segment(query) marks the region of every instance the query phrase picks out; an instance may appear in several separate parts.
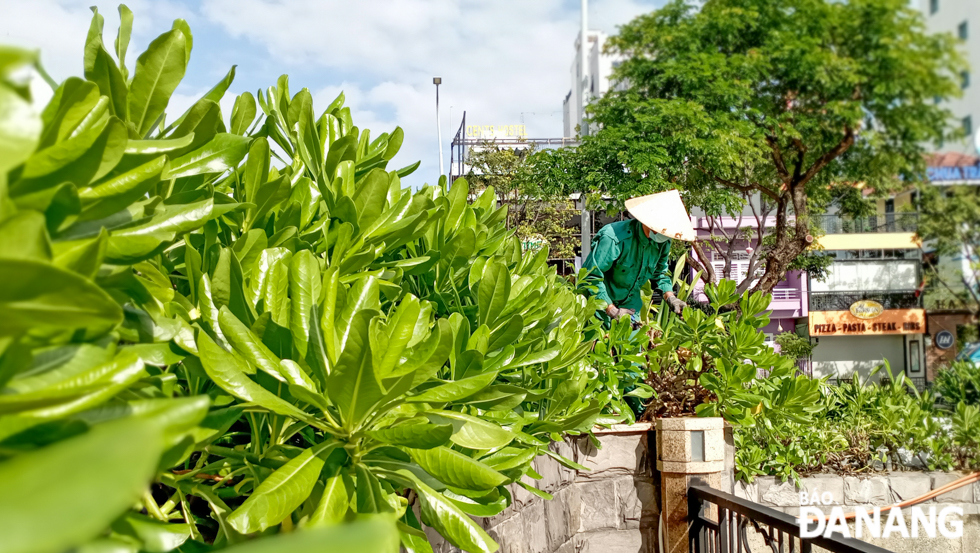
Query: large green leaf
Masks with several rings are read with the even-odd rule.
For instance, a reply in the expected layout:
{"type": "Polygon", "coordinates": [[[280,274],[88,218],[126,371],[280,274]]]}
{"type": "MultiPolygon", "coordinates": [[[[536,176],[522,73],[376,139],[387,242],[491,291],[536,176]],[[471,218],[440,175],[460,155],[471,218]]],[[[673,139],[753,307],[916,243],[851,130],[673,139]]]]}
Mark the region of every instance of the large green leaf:
{"type": "Polygon", "coordinates": [[[397,553],[399,546],[398,532],[394,520],[384,517],[359,520],[346,524],[295,532],[257,540],[221,550],[226,553],[338,553],[360,552],[369,553],[397,553]]]}
{"type": "Polygon", "coordinates": [[[231,125],[229,132],[240,135],[244,135],[255,118],[256,112],[256,105],[254,97],[250,92],[245,92],[236,98],[231,115],[231,125]]]}
{"type": "Polygon", "coordinates": [[[310,340],[310,331],[313,326],[319,327],[319,322],[315,315],[315,311],[320,293],[320,273],[319,264],[315,256],[307,250],[295,253],[291,260],[289,268],[289,289],[291,312],[289,321],[294,345],[298,351],[300,358],[305,358],[307,354],[308,344],[310,340]]]}
{"type": "Polygon", "coordinates": [[[206,372],[216,384],[229,393],[243,401],[254,403],[275,413],[301,420],[308,421],[312,418],[308,414],[272,393],[248,378],[244,364],[240,359],[224,350],[219,346],[203,331],[198,331],[197,336],[197,343],[202,364],[206,372]]]}
{"type": "Polygon", "coordinates": [[[324,465],[324,458],[329,451],[338,446],[340,442],[333,442],[305,450],[278,469],[262,482],[241,506],[228,517],[228,522],[239,532],[245,534],[263,531],[272,526],[280,523],[308,498],[324,465]]]}
{"type": "Polygon", "coordinates": [[[165,156],[161,156],[131,170],[79,191],[79,197],[81,201],[83,213],[80,220],[92,220],[108,216],[124,208],[134,201],[142,197],[153,185],[157,183],[165,170],[167,161],[165,156]]]}
{"type": "Polygon", "coordinates": [[[323,526],[335,524],[342,522],[349,508],[350,499],[342,475],[338,474],[329,478],[325,481],[323,493],[319,502],[308,522],[309,527],[323,526]]]}
{"type": "Polygon", "coordinates": [[[141,550],[151,553],[166,553],[180,546],[188,540],[191,534],[190,525],[185,523],[167,523],[142,515],[130,512],[113,523],[111,529],[116,533],[136,540],[142,544],[141,550]]]}
{"type": "Polygon", "coordinates": [[[382,354],[381,361],[377,369],[377,373],[382,379],[391,373],[400,359],[405,349],[413,338],[421,313],[421,306],[419,300],[413,295],[409,294],[404,297],[394,312],[387,325],[388,338],[386,350],[382,354]]]}
{"type": "Polygon", "coordinates": [[[0,537],[0,549],[6,553],[62,553],[104,532],[111,522],[136,503],[150,482],[162,450],[160,431],[148,420],[124,419],[97,426],[83,435],[34,451],[16,456],[0,464],[0,517],[3,527],[0,537]]]}
{"type": "Polygon", "coordinates": [[[199,174],[220,173],[236,166],[245,156],[249,149],[250,138],[228,133],[219,133],[209,142],[200,148],[173,160],[167,176],[171,178],[185,177],[199,174]]]}
{"type": "Polygon", "coordinates": [[[484,464],[459,452],[443,446],[433,448],[427,449],[408,449],[413,459],[427,472],[448,485],[469,490],[485,490],[493,488],[506,482],[509,478],[484,464]]]}
{"type": "Polygon", "coordinates": [[[442,425],[424,423],[422,424],[402,424],[369,432],[370,436],[385,443],[419,449],[428,449],[444,445],[450,438],[453,432],[453,426],[448,424],[442,425]]]}
{"type": "Polygon", "coordinates": [[[138,135],[142,137],[146,136],[158,122],[158,117],[163,114],[172,94],[184,76],[187,63],[185,52],[187,38],[181,30],[174,29],[158,36],[138,58],[128,98],[129,119],[134,125],[138,135]]]}
{"type": "Polygon", "coordinates": [[[361,423],[371,410],[384,395],[374,370],[369,335],[369,328],[375,315],[372,310],[359,311],[352,319],[345,346],[327,380],[327,392],[330,399],[339,409],[344,426],[349,430],[361,423]]]}
{"type": "Polygon", "coordinates": [[[478,287],[478,323],[493,327],[496,320],[508,302],[511,285],[511,278],[506,266],[502,263],[492,263],[487,266],[478,287]]]}
{"type": "Polygon", "coordinates": [[[490,372],[442,384],[426,390],[416,395],[406,398],[406,401],[418,403],[424,402],[431,403],[446,403],[464,399],[477,393],[489,386],[496,379],[496,373],[490,372]]]}
{"type": "MultiPolygon", "coordinates": [[[[41,119],[27,101],[0,80],[0,174],[4,174],[10,169],[18,165],[26,159],[34,149],[42,130],[41,119]]],[[[12,67],[25,65],[32,61],[33,55],[21,50],[0,46],[0,57],[13,61],[0,68],[0,77],[5,76],[12,67]]]]}
{"type": "Polygon", "coordinates": [[[108,329],[122,321],[122,309],[107,293],[90,281],[77,274],[69,272],[47,263],[32,260],[0,259],[0,272],[3,276],[3,284],[0,288],[0,336],[11,335],[37,328],[71,329],[88,327],[108,329]]]}
{"type": "Polygon", "coordinates": [[[478,524],[444,496],[427,485],[410,472],[402,470],[398,473],[414,482],[413,486],[421,501],[421,517],[423,523],[436,530],[452,544],[468,552],[475,553],[494,553],[499,547],[478,524]]]}
{"type": "Polygon", "coordinates": [[[51,245],[48,239],[46,228],[46,221],[44,215],[35,211],[22,211],[0,222],[0,258],[13,259],[32,259],[38,261],[50,261],[52,256],[51,245]]]}
{"type": "Polygon", "coordinates": [[[84,55],[84,75],[86,79],[97,84],[102,95],[108,97],[110,101],[109,106],[111,113],[123,121],[128,121],[128,113],[127,100],[129,88],[123,75],[116,63],[105,49],[102,34],[104,19],[93,6],[93,16],[86,40],[84,55]]]}
{"type": "Polygon", "coordinates": [[[452,442],[462,447],[481,450],[503,447],[515,439],[514,433],[494,423],[479,418],[454,411],[429,411],[424,414],[434,423],[441,424],[453,424],[454,432],[451,438],[452,442]]]}
{"type": "Polygon", "coordinates": [[[237,353],[250,363],[280,381],[288,382],[282,373],[281,362],[261,340],[226,307],[221,307],[219,311],[218,319],[221,332],[224,337],[237,353]]]}

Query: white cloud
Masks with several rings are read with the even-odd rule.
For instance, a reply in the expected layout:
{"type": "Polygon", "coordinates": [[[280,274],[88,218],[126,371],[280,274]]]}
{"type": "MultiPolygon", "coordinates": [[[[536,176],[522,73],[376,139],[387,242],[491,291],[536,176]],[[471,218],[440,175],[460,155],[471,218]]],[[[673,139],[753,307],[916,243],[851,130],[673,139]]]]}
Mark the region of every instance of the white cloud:
{"type": "MultiPolygon", "coordinates": [[[[569,72],[579,21],[578,3],[556,0],[499,0],[491,2],[472,0],[365,0],[354,2],[335,0],[312,2],[297,0],[205,0],[201,12],[234,37],[243,37],[265,48],[270,56],[285,63],[332,70],[345,75],[346,81],[316,88],[315,102],[320,110],[343,88],[358,125],[383,132],[398,124],[406,130],[407,141],[399,160],[401,166],[416,158],[424,161],[419,175],[411,182],[434,181],[438,172],[432,75],[444,77],[440,92],[444,155],[448,158],[450,142],[466,109],[468,124],[525,124],[531,137],[558,137],[562,134],[561,103],[570,86],[569,72]]],[[[654,2],[634,0],[598,0],[590,8],[590,27],[613,32],[617,26],[654,7],[654,2]]],[[[304,83],[290,82],[296,90],[304,83]]]]}
{"type": "MultiPolygon", "coordinates": [[[[562,134],[561,103],[569,89],[574,40],[579,28],[579,2],[572,0],[207,0],[187,5],[171,0],[130,0],[137,19],[127,64],[131,67],[150,39],[169,28],[171,19],[184,16],[195,27],[205,23],[212,45],[224,36],[238,39],[242,63],[251,62],[251,77],[268,87],[282,72],[294,74],[290,83],[293,93],[305,86],[314,92],[317,109],[322,110],[343,88],[359,128],[370,128],[375,135],[399,125],[406,131],[406,142],[394,165],[403,166],[421,158],[423,167],[407,181],[415,185],[436,180],[438,172],[433,76],[440,75],[444,84],[440,87],[443,146],[448,166],[449,144],[465,109],[468,124],[525,124],[530,137],[558,137],[562,134]],[[255,66],[271,73],[256,76],[255,66]]],[[[81,73],[82,49],[91,14],[87,7],[94,0],[0,0],[0,42],[42,49],[45,64],[56,80],[81,73]]],[[[590,7],[590,27],[613,32],[616,26],[660,4],[663,0],[592,0],[590,7]]],[[[178,115],[206,90],[184,85],[175,94],[168,112],[178,115]]],[[[103,5],[106,45],[111,49],[118,22],[114,4],[103,5]]],[[[196,60],[187,70],[197,76],[206,69],[199,56],[208,54],[196,46],[196,60]]],[[[222,106],[226,117],[240,87],[236,82],[222,106]]]]}

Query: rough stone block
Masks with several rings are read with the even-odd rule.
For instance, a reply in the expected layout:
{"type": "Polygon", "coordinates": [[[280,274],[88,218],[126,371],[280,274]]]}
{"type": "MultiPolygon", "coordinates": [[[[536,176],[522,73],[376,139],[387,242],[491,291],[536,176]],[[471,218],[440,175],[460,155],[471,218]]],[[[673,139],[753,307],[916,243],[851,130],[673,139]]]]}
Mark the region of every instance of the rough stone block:
{"type": "Polygon", "coordinates": [[[547,534],[547,542],[551,551],[557,550],[570,539],[572,530],[569,509],[569,501],[572,491],[566,488],[561,490],[556,493],[554,499],[543,503],[547,534]]]}
{"type": "MultiPolygon", "coordinates": [[[[938,503],[972,503],[973,499],[973,490],[971,485],[967,485],[945,493],[935,498],[934,501],[938,503]]],[[[935,472],[931,473],[932,479],[932,489],[934,490],[965,476],[961,473],[951,473],[935,472]]]]}
{"type": "Polygon", "coordinates": [[[681,431],[704,430],[722,430],[725,424],[724,419],[717,417],[681,417],[675,418],[656,419],[656,429],[659,431],[681,431]]]}
{"type": "Polygon", "coordinates": [[[496,541],[500,546],[499,553],[527,553],[524,531],[523,516],[515,516],[510,518],[488,531],[489,536],[496,541]]]}
{"type": "Polygon", "coordinates": [[[741,481],[735,483],[733,494],[737,497],[745,499],[754,502],[759,502],[759,488],[758,479],[751,484],[747,484],[741,481]]]}
{"type": "Polygon", "coordinates": [[[874,477],[868,478],[852,477],[848,476],[843,479],[844,502],[848,505],[873,505],[886,506],[890,500],[889,485],[887,477],[874,477]]]}
{"type": "Polygon", "coordinates": [[[909,472],[893,472],[889,474],[889,481],[891,493],[891,501],[895,503],[914,498],[927,493],[932,490],[932,479],[930,474],[909,472]]]}
{"type": "MultiPolygon", "coordinates": [[[[577,449],[567,438],[562,441],[552,442],[550,449],[556,453],[572,461],[576,461],[577,449]]],[[[576,470],[568,468],[558,463],[558,467],[561,487],[567,485],[575,481],[577,472],[576,470]]]]}
{"type": "MultiPolygon", "coordinates": [[[[513,499],[513,506],[521,508],[540,498],[528,491],[524,488],[516,484],[512,484],[509,489],[510,489],[513,499]]],[[[533,487],[536,487],[536,481],[530,478],[526,478],[521,481],[533,487]]]]}
{"type": "MultiPolygon", "coordinates": [[[[802,479],[803,486],[801,491],[805,491],[808,498],[812,498],[816,493],[820,498],[821,504],[841,505],[845,502],[844,485],[844,480],[840,476],[834,475],[817,475],[808,477],[802,479]],[[832,499],[830,503],[826,503],[826,499],[832,499]],[[827,496],[829,492],[830,497],[827,496]]],[[[795,502],[791,505],[784,506],[790,506],[794,505],[799,506],[800,502],[800,497],[798,492],[795,502]]]]}
{"type": "Polygon", "coordinates": [[[605,480],[580,484],[576,486],[580,495],[579,511],[577,532],[587,532],[606,529],[616,529],[619,525],[619,506],[616,494],[615,480],[605,480]]]}
{"type": "Polygon", "coordinates": [[[576,546],[574,540],[569,540],[556,549],[554,553],[576,553],[576,546]]]}
{"type": "Polygon", "coordinates": [[[578,447],[578,462],[591,470],[578,472],[578,480],[593,480],[623,475],[650,474],[648,451],[648,441],[646,433],[630,433],[628,434],[603,434],[599,436],[602,448],[598,449],[586,438],[579,439],[577,443],[578,447]]]}
{"type": "Polygon", "coordinates": [[[535,487],[548,493],[554,493],[561,485],[562,478],[559,470],[560,464],[555,460],[547,456],[539,456],[533,462],[533,467],[536,472],[542,476],[542,479],[536,482],[535,487]]]}
{"type": "Polygon", "coordinates": [[[527,507],[522,513],[523,528],[527,553],[550,553],[548,540],[544,510],[544,502],[535,502],[527,507]]]}
{"type": "Polygon", "coordinates": [[[800,503],[799,491],[792,481],[782,482],[770,477],[757,479],[759,490],[760,503],[765,505],[782,507],[787,506],[794,506],[798,507],[800,503]]]}
{"type": "Polygon", "coordinates": [[[580,534],[575,537],[576,550],[580,553],[636,553],[648,551],[644,535],[640,530],[608,530],[584,534],[580,534]]]}

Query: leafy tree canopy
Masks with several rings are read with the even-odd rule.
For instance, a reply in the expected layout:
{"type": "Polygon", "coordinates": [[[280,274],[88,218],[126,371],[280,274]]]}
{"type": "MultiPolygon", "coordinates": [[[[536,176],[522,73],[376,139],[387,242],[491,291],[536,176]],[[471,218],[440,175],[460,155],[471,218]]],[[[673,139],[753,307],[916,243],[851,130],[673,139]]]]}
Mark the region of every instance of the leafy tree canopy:
{"type": "Polygon", "coordinates": [[[811,234],[810,214],[824,210],[841,194],[859,184],[879,192],[905,187],[923,174],[925,143],[939,141],[950,128],[950,114],[934,100],[959,94],[956,75],[963,65],[953,35],[927,35],[921,15],[902,0],[782,0],[709,0],[699,8],[680,0],[625,24],[610,42],[611,51],[625,58],[614,74],[619,85],[590,107],[592,128],[597,129],[572,156],[578,169],[567,174],[594,197],[605,193],[621,199],[675,187],[682,188],[689,206],[700,206],[709,216],[743,211],[747,197],[758,194],[774,205],[775,242],[765,256],[765,273],[756,286],[770,290],[782,277],[792,261],[809,247],[811,234]]]}

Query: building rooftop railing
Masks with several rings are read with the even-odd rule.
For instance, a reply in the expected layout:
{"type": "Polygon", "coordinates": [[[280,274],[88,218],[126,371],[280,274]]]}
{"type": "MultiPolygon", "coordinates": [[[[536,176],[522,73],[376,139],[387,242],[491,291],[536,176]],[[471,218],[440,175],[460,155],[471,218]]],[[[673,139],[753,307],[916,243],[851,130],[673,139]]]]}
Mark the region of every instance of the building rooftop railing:
{"type": "Polygon", "coordinates": [[[813,217],[814,223],[827,234],[878,233],[915,232],[918,226],[918,212],[900,212],[898,213],[888,213],[863,217],[846,217],[834,214],[830,215],[819,215],[813,217]]]}
{"type": "Polygon", "coordinates": [[[922,307],[922,297],[916,290],[898,290],[896,291],[873,291],[869,292],[863,291],[810,291],[810,311],[848,311],[851,305],[860,300],[872,300],[878,302],[885,309],[909,309],[922,307]]]}

